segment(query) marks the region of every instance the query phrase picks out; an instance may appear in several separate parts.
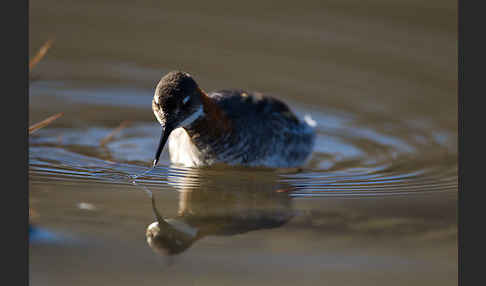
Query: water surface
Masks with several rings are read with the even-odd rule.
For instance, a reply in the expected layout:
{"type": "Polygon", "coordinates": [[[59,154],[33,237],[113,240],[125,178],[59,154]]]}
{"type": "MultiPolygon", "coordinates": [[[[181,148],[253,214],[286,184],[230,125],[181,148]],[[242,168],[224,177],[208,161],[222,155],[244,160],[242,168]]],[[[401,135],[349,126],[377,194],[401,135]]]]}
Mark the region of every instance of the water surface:
{"type": "Polygon", "coordinates": [[[29,120],[32,124],[60,111],[66,115],[29,137],[30,275],[32,285],[126,285],[141,284],[198,285],[457,285],[457,130],[456,3],[451,1],[366,1],[311,1],[304,3],[285,1],[273,5],[250,1],[229,6],[222,1],[202,4],[116,1],[57,1],[30,2],[30,55],[49,37],[56,36],[53,47],[33,71],[29,92],[29,120]],[[151,111],[152,92],[161,76],[174,68],[191,72],[203,89],[242,88],[272,94],[287,102],[299,116],[310,115],[318,124],[317,144],[311,161],[300,169],[283,170],[215,167],[198,169],[170,166],[166,152],[156,169],[149,169],[161,131],[151,111]],[[100,142],[125,120],[129,124],[103,147],[100,142]],[[159,220],[159,229],[146,230],[159,220]]]}

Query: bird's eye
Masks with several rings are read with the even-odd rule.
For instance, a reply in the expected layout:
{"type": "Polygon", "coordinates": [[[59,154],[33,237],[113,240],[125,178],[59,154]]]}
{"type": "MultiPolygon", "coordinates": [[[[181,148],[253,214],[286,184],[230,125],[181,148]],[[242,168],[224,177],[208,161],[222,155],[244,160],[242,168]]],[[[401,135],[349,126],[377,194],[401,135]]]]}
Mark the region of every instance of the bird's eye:
{"type": "Polygon", "coordinates": [[[182,101],[183,105],[184,105],[190,100],[190,96],[186,96],[182,101]]]}

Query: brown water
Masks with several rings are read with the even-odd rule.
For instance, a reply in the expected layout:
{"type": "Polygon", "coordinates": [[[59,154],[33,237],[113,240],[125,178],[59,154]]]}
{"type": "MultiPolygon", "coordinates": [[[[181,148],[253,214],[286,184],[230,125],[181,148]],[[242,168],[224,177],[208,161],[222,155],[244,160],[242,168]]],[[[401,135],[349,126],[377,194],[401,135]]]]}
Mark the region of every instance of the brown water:
{"type": "Polygon", "coordinates": [[[456,1],[366,1],[346,0],[262,3],[258,1],[184,3],[153,1],[48,1],[30,1],[30,52],[31,56],[49,37],[55,37],[54,45],[32,73],[29,101],[29,122],[34,123],[61,111],[66,115],[29,137],[29,186],[32,229],[30,236],[30,280],[32,285],[457,285],[457,81],[456,1]],[[286,101],[299,115],[310,114],[318,124],[318,140],[312,161],[301,170],[270,170],[235,168],[214,168],[194,169],[170,166],[166,155],[156,169],[148,171],[161,131],[150,109],[154,87],[162,75],[177,68],[192,73],[203,89],[242,88],[272,94],[286,101]],[[146,228],[157,220],[157,213],[170,223],[154,233],[157,243],[147,243],[146,228]],[[100,141],[124,120],[131,122],[110,143],[100,147],[100,141]]]}

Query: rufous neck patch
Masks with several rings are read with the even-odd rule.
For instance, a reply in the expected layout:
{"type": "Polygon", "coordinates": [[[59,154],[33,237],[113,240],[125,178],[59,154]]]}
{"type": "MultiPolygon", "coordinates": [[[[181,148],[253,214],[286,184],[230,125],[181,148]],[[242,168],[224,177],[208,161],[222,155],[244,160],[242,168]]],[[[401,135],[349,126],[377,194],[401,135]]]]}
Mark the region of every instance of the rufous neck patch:
{"type": "Polygon", "coordinates": [[[219,129],[224,132],[230,131],[231,127],[231,123],[230,119],[226,116],[224,112],[205,92],[199,88],[201,94],[203,109],[209,122],[210,122],[213,128],[219,129]]]}

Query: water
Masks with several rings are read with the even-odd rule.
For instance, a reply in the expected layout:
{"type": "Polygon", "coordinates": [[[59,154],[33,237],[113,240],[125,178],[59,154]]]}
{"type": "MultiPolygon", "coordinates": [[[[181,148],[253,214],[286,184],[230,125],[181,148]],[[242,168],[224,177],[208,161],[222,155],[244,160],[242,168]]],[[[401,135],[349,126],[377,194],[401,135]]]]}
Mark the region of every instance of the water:
{"type": "Polygon", "coordinates": [[[390,285],[457,285],[457,86],[456,3],[452,1],[349,1],[280,2],[276,5],[250,1],[243,3],[207,2],[203,4],[114,1],[30,2],[30,50],[32,56],[47,38],[55,36],[54,46],[33,71],[29,94],[29,120],[32,124],[61,111],[66,115],[29,137],[30,278],[32,285],[126,285],[141,284],[198,285],[390,285]],[[311,161],[300,169],[282,170],[214,167],[198,169],[170,166],[165,152],[157,169],[149,169],[161,132],[149,105],[157,82],[163,74],[176,68],[192,73],[203,89],[243,88],[275,95],[287,102],[299,116],[311,115],[318,125],[317,145],[311,161]],[[105,146],[99,143],[124,120],[130,123],[105,146]]]}

